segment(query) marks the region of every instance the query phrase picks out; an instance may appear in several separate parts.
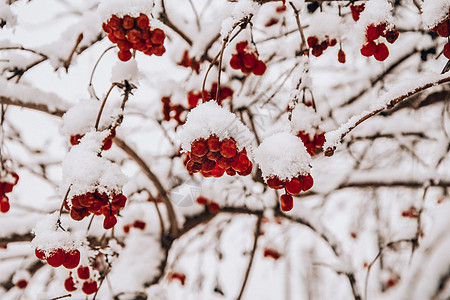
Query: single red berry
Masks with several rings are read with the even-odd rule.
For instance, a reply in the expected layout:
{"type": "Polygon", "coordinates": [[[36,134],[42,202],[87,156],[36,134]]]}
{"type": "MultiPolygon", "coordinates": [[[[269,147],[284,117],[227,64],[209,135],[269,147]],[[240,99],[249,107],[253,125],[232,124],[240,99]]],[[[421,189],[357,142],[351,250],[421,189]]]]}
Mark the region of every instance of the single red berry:
{"type": "Polygon", "coordinates": [[[211,213],[215,213],[219,211],[220,209],[219,204],[213,201],[209,203],[208,208],[211,213]]]}
{"type": "Polygon", "coordinates": [[[204,172],[211,172],[216,166],[216,162],[214,161],[210,161],[212,160],[205,159],[205,160],[202,164],[201,170],[204,172]]]}
{"type": "Polygon", "coordinates": [[[243,63],[241,58],[239,54],[233,54],[231,59],[230,61],[230,65],[233,69],[237,69],[238,70],[242,68],[243,67],[243,63]]]}
{"type": "Polygon", "coordinates": [[[69,292],[72,292],[76,290],[77,289],[74,282],[72,277],[71,276],[69,277],[64,281],[64,285],[65,289],[69,292]]]}
{"type": "Polygon", "coordinates": [[[316,44],[312,49],[312,55],[317,56],[315,57],[319,57],[323,52],[322,46],[320,44],[316,44]]]}
{"type": "Polygon", "coordinates": [[[90,271],[88,266],[79,266],[77,270],[77,274],[80,279],[88,279],[90,276],[90,271]]]}
{"type": "Polygon", "coordinates": [[[248,68],[252,69],[255,65],[258,59],[254,53],[244,53],[242,56],[242,60],[245,67],[248,68]]]}
{"type": "Polygon", "coordinates": [[[374,41],[370,41],[363,45],[360,51],[362,55],[368,57],[372,56],[375,52],[377,48],[377,46],[374,41]]]}
{"type": "Polygon", "coordinates": [[[54,251],[50,253],[47,257],[47,260],[48,264],[55,268],[60,266],[64,263],[65,257],[65,255],[64,250],[60,249],[55,249],[54,251]]]}
{"type": "Polygon", "coordinates": [[[381,43],[376,46],[376,50],[374,54],[375,59],[379,61],[384,61],[389,55],[389,51],[387,47],[384,43],[381,43]]]}
{"type": "Polygon", "coordinates": [[[379,27],[374,25],[373,23],[366,28],[366,40],[368,41],[372,41],[378,39],[381,35],[382,32],[379,27]]]}
{"type": "Polygon", "coordinates": [[[236,143],[234,140],[230,139],[226,139],[224,140],[223,140],[221,145],[220,148],[220,153],[223,157],[227,158],[231,158],[235,156],[236,154],[236,143]]]}
{"type": "Polygon", "coordinates": [[[96,292],[98,288],[97,286],[97,282],[93,280],[88,280],[84,282],[82,286],[82,290],[86,295],[92,294],[96,292]]]}
{"type": "Polygon", "coordinates": [[[196,200],[197,203],[201,205],[207,205],[205,204],[209,203],[209,199],[203,196],[199,196],[196,200]]]}
{"type": "Polygon", "coordinates": [[[112,146],[113,141],[112,140],[111,138],[106,138],[104,141],[103,150],[105,151],[109,150],[112,146]]]}
{"type": "Polygon", "coordinates": [[[117,43],[118,41],[118,40],[113,33],[109,33],[111,34],[108,34],[108,39],[113,43],[117,43]]]}
{"type": "Polygon", "coordinates": [[[201,157],[207,154],[208,152],[208,146],[205,140],[203,139],[197,139],[199,140],[195,140],[191,145],[191,153],[196,156],[201,157]]]}
{"type": "Polygon", "coordinates": [[[17,281],[16,286],[20,289],[25,289],[27,287],[28,283],[28,281],[24,279],[20,279],[22,280],[17,281]]]}
{"type": "Polygon", "coordinates": [[[119,40],[121,39],[125,39],[125,32],[122,28],[118,28],[120,29],[117,29],[113,31],[113,35],[119,40]]]}
{"type": "Polygon", "coordinates": [[[220,154],[220,152],[210,152],[212,151],[208,152],[206,156],[205,157],[210,160],[215,161],[216,161],[222,157],[220,154]]]}
{"type": "Polygon", "coordinates": [[[174,272],[168,274],[168,278],[169,282],[173,281],[175,279],[179,280],[182,285],[184,286],[186,278],[187,277],[183,274],[174,272]]]}
{"type": "Polygon", "coordinates": [[[231,168],[230,168],[226,169],[226,171],[227,175],[232,176],[236,175],[236,171],[231,168]]]}
{"type": "Polygon", "coordinates": [[[267,184],[270,188],[275,189],[280,189],[284,188],[285,184],[284,182],[277,177],[275,176],[274,176],[267,179],[267,184]]]}
{"type": "Polygon", "coordinates": [[[264,74],[267,68],[265,63],[263,61],[259,60],[258,60],[255,65],[252,71],[254,75],[260,76],[264,74]]]}
{"type": "Polygon", "coordinates": [[[339,50],[338,55],[338,60],[340,63],[344,63],[346,62],[346,58],[345,53],[343,50],[339,50]]]}
{"type": "Polygon", "coordinates": [[[137,29],[131,29],[127,34],[127,40],[132,43],[136,43],[141,40],[142,36],[141,31],[137,29]]]}
{"type": "Polygon", "coordinates": [[[309,174],[305,175],[303,175],[299,176],[300,181],[301,179],[302,185],[302,190],[305,191],[306,191],[312,188],[314,182],[312,176],[309,174]]]}
{"type": "Polygon", "coordinates": [[[213,135],[208,138],[207,143],[209,150],[210,151],[214,152],[218,152],[220,149],[221,142],[220,142],[218,137],[213,135]]]}
{"type": "Polygon", "coordinates": [[[110,27],[115,30],[120,28],[121,26],[121,19],[115,15],[111,15],[113,16],[108,20],[108,23],[109,27],[110,27]]]}
{"type": "Polygon", "coordinates": [[[328,44],[327,41],[323,41],[320,45],[322,49],[322,51],[324,51],[328,48],[328,44]]]}
{"type": "Polygon", "coordinates": [[[273,26],[274,25],[278,23],[279,21],[279,19],[277,18],[271,17],[273,18],[271,18],[266,22],[264,26],[267,27],[273,26]]]}
{"type": "Polygon", "coordinates": [[[37,248],[35,250],[35,254],[38,259],[42,260],[46,260],[45,252],[37,248]]]}
{"type": "Polygon", "coordinates": [[[449,37],[450,33],[450,23],[447,19],[443,21],[437,26],[436,32],[437,32],[439,36],[444,37],[449,37]]]}
{"type": "Polygon", "coordinates": [[[106,215],[103,224],[104,229],[108,230],[109,229],[113,228],[116,224],[117,222],[117,218],[113,215],[106,215]]]}
{"type": "Polygon", "coordinates": [[[307,43],[309,47],[309,48],[313,48],[317,43],[318,45],[318,38],[315,36],[309,36],[307,39],[307,43]]]}
{"type": "Polygon", "coordinates": [[[129,233],[130,229],[130,225],[124,225],[123,227],[123,231],[126,233],[129,233]]]}
{"type": "Polygon", "coordinates": [[[120,60],[125,62],[131,59],[132,57],[132,53],[129,51],[124,51],[120,50],[118,53],[118,57],[120,60]]]}
{"type": "Polygon", "coordinates": [[[163,44],[165,38],[165,34],[164,31],[158,28],[157,28],[152,31],[151,32],[151,39],[152,43],[157,45],[162,44],[163,44]]]}
{"type": "Polygon", "coordinates": [[[125,15],[122,19],[122,27],[125,29],[130,29],[134,27],[134,18],[128,15],[125,15]]]}
{"type": "Polygon", "coordinates": [[[280,196],[281,207],[282,211],[290,211],[293,207],[293,199],[292,195],[288,194],[284,194],[280,196]]]}
{"type": "Polygon", "coordinates": [[[149,23],[149,19],[147,15],[141,13],[136,19],[136,24],[140,29],[144,29],[148,27],[149,23]]]}
{"type": "Polygon", "coordinates": [[[190,159],[186,165],[186,168],[189,173],[196,173],[200,171],[202,167],[203,166],[199,163],[195,162],[191,160],[190,159]]]}
{"type": "Polygon", "coordinates": [[[81,140],[84,135],[85,134],[75,134],[77,135],[73,135],[70,137],[70,141],[71,145],[75,145],[79,144],[81,140]]]}
{"type": "Polygon", "coordinates": [[[125,39],[121,40],[118,40],[117,43],[119,49],[123,51],[125,51],[130,50],[133,46],[133,44],[127,40],[125,39]]]}
{"type": "Polygon", "coordinates": [[[103,23],[102,26],[103,31],[107,33],[108,34],[112,33],[113,31],[113,30],[107,23],[103,23]]]}
{"type": "Polygon", "coordinates": [[[162,45],[156,45],[158,46],[153,46],[152,49],[153,54],[155,54],[157,56],[162,56],[165,52],[166,50],[164,46],[162,45]]]}
{"type": "Polygon", "coordinates": [[[146,223],[144,221],[140,220],[135,220],[134,224],[133,222],[133,227],[136,228],[141,229],[139,230],[144,230],[146,226],[146,223]]]}
{"type": "Polygon", "coordinates": [[[394,28],[395,29],[388,30],[385,37],[387,41],[388,42],[392,44],[393,43],[396,41],[399,35],[399,32],[394,28]]]}
{"type": "Polygon", "coordinates": [[[277,13],[281,13],[285,11],[286,11],[287,8],[285,4],[283,4],[281,5],[276,7],[276,11],[277,13]]]}
{"type": "Polygon", "coordinates": [[[6,213],[10,210],[10,206],[9,201],[2,201],[4,200],[0,201],[0,210],[2,213],[6,213]]]}
{"type": "Polygon", "coordinates": [[[444,46],[443,53],[446,58],[450,59],[450,42],[447,42],[444,46]]]}
{"type": "Polygon", "coordinates": [[[236,48],[237,52],[241,54],[244,53],[244,52],[248,45],[248,41],[242,41],[236,44],[236,48]]]}
{"type": "Polygon", "coordinates": [[[328,44],[328,45],[332,47],[336,45],[337,44],[337,40],[335,39],[331,39],[328,44]]]}
{"type": "Polygon", "coordinates": [[[241,172],[237,172],[238,175],[242,176],[246,176],[251,174],[253,165],[252,162],[249,162],[249,166],[246,170],[241,172]]]}
{"type": "Polygon", "coordinates": [[[65,252],[65,257],[64,261],[63,266],[68,269],[72,269],[77,267],[80,261],[80,254],[79,250],[75,249],[67,252],[65,252]]]}
{"type": "Polygon", "coordinates": [[[299,178],[291,178],[290,180],[286,181],[285,186],[287,192],[292,195],[296,195],[300,193],[303,185],[299,178]]]}
{"type": "Polygon", "coordinates": [[[281,254],[277,251],[273,249],[269,248],[265,248],[263,254],[264,257],[269,257],[275,259],[273,260],[278,260],[281,256],[281,254]]]}

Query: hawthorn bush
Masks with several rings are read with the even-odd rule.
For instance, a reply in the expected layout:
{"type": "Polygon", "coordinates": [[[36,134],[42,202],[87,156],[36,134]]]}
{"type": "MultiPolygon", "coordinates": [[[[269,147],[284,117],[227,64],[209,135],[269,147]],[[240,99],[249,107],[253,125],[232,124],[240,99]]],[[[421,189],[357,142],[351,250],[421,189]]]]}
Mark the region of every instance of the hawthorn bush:
{"type": "Polygon", "coordinates": [[[0,0],[0,101],[1,105],[0,240],[0,299],[448,299],[450,295],[450,199],[448,195],[450,182],[450,76],[450,2],[446,0],[291,0],[176,0],[80,0],[76,1],[0,0]]]}

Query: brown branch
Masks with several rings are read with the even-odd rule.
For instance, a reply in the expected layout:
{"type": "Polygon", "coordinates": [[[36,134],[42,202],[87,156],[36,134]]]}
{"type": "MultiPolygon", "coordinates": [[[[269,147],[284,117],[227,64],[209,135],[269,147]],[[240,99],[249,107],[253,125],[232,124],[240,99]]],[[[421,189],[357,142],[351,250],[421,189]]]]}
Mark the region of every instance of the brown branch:
{"type": "Polygon", "coordinates": [[[169,18],[166,11],[165,4],[164,0],[161,0],[162,10],[160,13],[159,17],[160,21],[170,28],[175,32],[191,46],[192,46],[193,43],[191,39],[184,33],[174,24],[172,22],[169,18]]]}
{"type": "Polygon", "coordinates": [[[254,236],[254,241],[252,250],[250,254],[250,258],[244,278],[239,295],[236,299],[239,300],[241,299],[245,290],[246,284],[248,280],[254,259],[255,254],[259,237],[261,234],[261,232],[262,214],[261,214],[257,216],[256,226],[254,236]]]}
{"type": "Polygon", "coordinates": [[[53,108],[41,103],[35,103],[25,102],[19,99],[14,99],[9,97],[1,96],[0,94],[0,103],[3,104],[16,106],[35,110],[47,113],[55,116],[62,117],[66,111],[58,108],[57,107],[53,108]]]}
{"type": "Polygon", "coordinates": [[[76,42],[69,56],[65,62],[64,60],[64,67],[66,71],[67,74],[68,70],[68,69],[71,63],[73,56],[75,53],[77,48],[81,42],[83,38],[83,33],[80,33],[77,38],[76,42]]]}

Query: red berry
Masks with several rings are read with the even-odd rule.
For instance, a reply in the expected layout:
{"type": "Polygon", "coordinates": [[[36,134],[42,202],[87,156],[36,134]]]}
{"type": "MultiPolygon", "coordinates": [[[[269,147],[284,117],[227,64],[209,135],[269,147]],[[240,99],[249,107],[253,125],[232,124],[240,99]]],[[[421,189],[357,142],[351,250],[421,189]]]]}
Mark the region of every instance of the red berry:
{"type": "Polygon", "coordinates": [[[209,203],[208,208],[211,213],[215,213],[219,211],[220,209],[219,205],[218,204],[218,203],[212,201],[212,202],[209,203]]]}
{"type": "Polygon", "coordinates": [[[80,279],[88,279],[90,276],[90,271],[88,266],[79,266],[77,270],[77,274],[80,279]]]}
{"type": "Polygon", "coordinates": [[[152,43],[157,45],[162,44],[163,44],[165,38],[165,34],[164,31],[158,28],[157,28],[152,31],[151,32],[151,39],[152,43]]]}
{"type": "Polygon", "coordinates": [[[210,172],[212,176],[218,178],[223,176],[225,172],[225,169],[224,169],[220,167],[216,164],[215,168],[210,172]]]}
{"type": "Polygon", "coordinates": [[[237,52],[241,54],[244,53],[244,52],[248,45],[248,41],[242,41],[236,44],[236,48],[237,52]]]}
{"type": "Polygon", "coordinates": [[[274,259],[275,260],[279,259],[281,255],[279,252],[273,249],[267,248],[265,248],[263,254],[264,257],[269,257],[274,259]]]}
{"type": "Polygon", "coordinates": [[[65,252],[65,257],[64,261],[63,266],[68,269],[72,269],[77,267],[80,261],[80,254],[79,250],[75,249],[68,252],[65,252]]]}
{"type": "Polygon", "coordinates": [[[135,220],[134,224],[133,222],[133,227],[136,228],[141,229],[139,230],[144,230],[146,226],[146,223],[143,221],[139,220],[135,220]]]}
{"type": "Polygon", "coordinates": [[[278,23],[279,21],[279,19],[273,17],[267,21],[264,26],[267,27],[273,26],[274,25],[278,23]]]}
{"type": "Polygon", "coordinates": [[[207,199],[207,198],[203,196],[199,196],[196,200],[197,203],[201,205],[207,205],[205,204],[209,203],[209,199],[207,199]]]}
{"type": "Polygon", "coordinates": [[[352,14],[352,18],[355,20],[353,21],[358,21],[360,16],[360,14],[363,10],[364,12],[365,7],[364,2],[363,4],[357,5],[351,5],[350,7],[352,14]]]}
{"type": "Polygon", "coordinates": [[[218,137],[216,136],[210,136],[207,141],[207,146],[208,144],[209,151],[214,152],[218,152],[220,149],[221,142],[220,142],[218,137]]]}
{"type": "Polygon", "coordinates": [[[443,51],[444,56],[449,59],[450,59],[450,42],[449,42],[445,44],[443,51]]]}
{"type": "Polygon", "coordinates": [[[123,231],[126,233],[129,233],[130,229],[130,225],[124,225],[123,227],[123,231]]]}
{"type": "Polygon", "coordinates": [[[75,284],[72,277],[71,276],[69,277],[65,280],[64,285],[65,289],[69,292],[75,291],[77,288],[76,289],[75,284]]]}
{"type": "Polygon", "coordinates": [[[255,65],[257,61],[257,58],[255,54],[251,53],[244,53],[242,56],[242,61],[245,67],[248,68],[252,69],[255,65]]]}
{"type": "Polygon", "coordinates": [[[284,194],[280,196],[281,207],[282,211],[290,211],[293,207],[293,197],[289,194],[284,194]]]}
{"type": "Polygon", "coordinates": [[[328,47],[328,43],[325,41],[323,41],[320,45],[322,49],[322,51],[325,51],[328,47]]]}
{"type": "Polygon", "coordinates": [[[320,44],[316,44],[312,49],[312,55],[317,56],[315,57],[319,57],[323,52],[322,46],[320,44]]]}
{"type": "Polygon", "coordinates": [[[129,51],[124,51],[120,50],[118,53],[118,57],[120,60],[125,62],[131,59],[132,55],[133,54],[129,51]]]}
{"type": "Polygon", "coordinates": [[[201,157],[207,154],[208,152],[208,146],[205,140],[203,139],[198,139],[193,142],[191,146],[191,153],[196,156],[201,157]]]}
{"type": "Polygon", "coordinates": [[[241,57],[237,54],[233,54],[231,59],[230,61],[230,65],[233,69],[237,69],[238,70],[242,68],[243,67],[243,63],[241,57]]]}
{"type": "MultiPolygon", "coordinates": [[[[3,201],[3,198],[1,202],[0,200],[0,210],[2,213],[6,213],[10,210],[10,206],[9,201],[3,201]]],[[[5,195],[4,197],[6,197],[5,195]]]]}
{"type": "Polygon", "coordinates": [[[384,61],[389,55],[389,51],[387,47],[384,43],[381,43],[376,46],[376,50],[374,54],[375,59],[379,61],[384,61]]]}
{"type": "Polygon", "coordinates": [[[103,150],[105,151],[109,150],[112,146],[113,140],[112,142],[112,138],[109,138],[109,137],[104,140],[103,150]]]}
{"type": "Polygon", "coordinates": [[[210,172],[216,167],[216,163],[217,162],[206,159],[205,160],[202,164],[201,171],[206,172],[210,172]]]}
{"type": "Polygon", "coordinates": [[[22,280],[17,281],[16,286],[20,289],[25,289],[27,287],[28,283],[28,281],[24,279],[20,279],[22,280]]]}
{"type": "Polygon", "coordinates": [[[127,34],[127,40],[132,43],[136,43],[141,40],[142,36],[141,31],[137,29],[131,29],[127,34]]]}
{"type": "Polygon", "coordinates": [[[119,49],[123,51],[125,51],[130,50],[133,46],[133,44],[127,40],[125,39],[121,40],[118,40],[117,43],[119,49]]]}
{"type": "Polygon", "coordinates": [[[88,280],[84,282],[82,286],[82,290],[86,295],[92,294],[96,292],[98,288],[97,286],[97,282],[93,280],[88,280]]]}
{"type": "Polygon", "coordinates": [[[120,29],[117,29],[113,31],[113,35],[118,39],[120,40],[121,39],[125,39],[125,32],[122,28],[118,28],[120,29]]]}
{"type": "MultiPolygon", "coordinates": [[[[117,218],[113,215],[106,215],[103,224],[104,229],[108,230],[115,226],[117,222],[117,218]]],[[[109,208],[108,209],[109,211],[109,208]]]]}
{"type": "Polygon", "coordinates": [[[303,185],[299,178],[292,178],[292,179],[286,182],[285,187],[287,192],[292,195],[296,195],[300,193],[303,185]]]}
{"type": "Polygon", "coordinates": [[[179,280],[182,285],[184,286],[186,278],[187,277],[183,274],[178,273],[174,272],[168,274],[168,278],[169,282],[173,281],[175,279],[179,280]]]}
{"type": "Polygon", "coordinates": [[[115,15],[114,15],[109,19],[108,23],[109,27],[110,27],[115,30],[120,28],[121,26],[121,22],[120,18],[119,18],[115,15]]]}
{"type": "Polygon", "coordinates": [[[113,43],[117,43],[118,41],[118,40],[113,33],[109,33],[111,34],[108,34],[108,39],[113,43]]]}
{"type": "Polygon", "coordinates": [[[308,175],[303,175],[299,176],[300,181],[302,182],[302,190],[305,191],[306,191],[312,188],[314,182],[312,177],[309,173],[308,175]]]}
{"type": "Polygon", "coordinates": [[[238,174],[238,175],[242,176],[246,176],[251,174],[252,170],[252,167],[253,165],[251,161],[249,164],[249,166],[246,170],[241,172],[237,172],[238,174]]]}
{"type": "Polygon", "coordinates": [[[335,39],[333,39],[327,44],[332,47],[336,45],[337,44],[337,40],[335,39]]]}
{"type": "Polygon", "coordinates": [[[189,173],[196,173],[200,171],[202,167],[203,166],[199,163],[195,162],[191,160],[190,159],[186,165],[186,168],[189,173]]]}
{"type": "Polygon", "coordinates": [[[149,19],[147,15],[141,13],[136,19],[136,24],[138,28],[144,29],[148,27],[149,23],[149,19]]]}
{"type": "Polygon", "coordinates": [[[220,152],[211,152],[211,151],[207,153],[206,158],[213,161],[217,161],[221,157],[220,152]]]}
{"type": "Polygon", "coordinates": [[[368,57],[372,56],[375,52],[377,48],[377,46],[374,41],[370,41],[363,45],[360,51],[362,55],[368,57]]]}
{"type": "Polygon", "coordinates": [[[65,258],[65,254],[63,250],[61,249],[56,249],[47,256],[47,260],[48,264],[55,268],[61,266],[64,262],[65,258]]]}
{"type": "Polygon", "coordinates": [[[220,153],[223,157],[227,158],[231,158],[235,156],[236,154],[236,143],[234,140],[230,139],[225,139],[224,141],[223,139],[220,149],[220,153]]]}
{"type": "Polygon", "coordinates": [[[41,260],[45,260],[46,259],[45,254],[45,252],[37,248],[35,250],[35,254],[37,258],[41,260]]]}
{"type": "Polygon", "coordinates": [[[122,20],[122,27],[125,29],[130,29],[134,27],[134,18],[128,15],[125,15],[122,20]]]}
{"type": "Polygon", "coordinates": [[[318,38],[315,36],[309,36],[307,39],[307,43],[309,47],[309,48],[313,48],[317,43],[318,45],[318,38]]]}
{"type": "Polygon", "coordinates": [[[285,4],[283,4],[281,5],[276,7],[276,11],[277,13],[281,13],[285,11],[286,11],[287,8],[285,4]]]}
{"type": "Polygon", "coordinates": [[[379,27],[374,25],[373,23],[366,28],[366,37],[367,41],[372,41],[378,39],[381,35],[382,32],[379,27]]]}
{"type": "Polygon", "coordinates": [[[76,145],[80,143],[81,139],[84,135],[85,134],[75,134],[77,135],[73,135],[70,137],[70,141],[71,145],[76,145]]]}
{"type": "Polygon", "coordinates": [[[339,50],[338,55],[338,60],[340,63],[344,63],[346,62],[346,58],[345,53],[343,50],[339,50]]]}
{"type": "Polygon", "coordinates": [[[260,60],[258,60],[255,65],[252,71],[254,74],[255,75],[259,76],[264,74],[267,68],[264,62],[260,60]]]}
{"type": "Polygon", "coordinates": [[[448,37],[450,34],[450,25],[448,20],[445,20],[438,25],[436,30],[439,36],[444,37],[448,37]]]}
{"type": "Polygon", "coordinates": [[[399,33],[395,28],[391,30],[386,31],[386,37],[385,35],[387,42],[388,42],[392,44],[393,43],[396,41],[399,35],[399,33]]]}
{"type": "Polygon", "coordinates": [[[230,168],[226,169],[226,171],[227,175],[232,176],[236,175],[236,171],[231,168],[230,168]]]}
{"type": "Polygon", "coordinates": [[[157,56],[162,56],[165,52],[166,50],[164,46],[163,45],[160,45],[152,47],[152,52],[157,56]]]}
{"type": "Polygon", "coordinates": [[[267,179],[267,184],[270,188],[275,189],[280,189],[284,188],[285,184],[283,181],[278,178],[279,177],[274,176],[267,179]]]}

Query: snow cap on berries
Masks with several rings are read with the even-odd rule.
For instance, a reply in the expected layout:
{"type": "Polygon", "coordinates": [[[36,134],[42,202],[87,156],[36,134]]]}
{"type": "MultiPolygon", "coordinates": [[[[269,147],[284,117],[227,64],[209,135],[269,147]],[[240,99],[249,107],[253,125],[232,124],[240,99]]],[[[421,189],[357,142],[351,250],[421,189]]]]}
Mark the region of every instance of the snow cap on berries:
{"type": "Polygon", "coordinates": [[[342,18],[335,14],[325,12],[321,12],[320,14],[314,16],[314,18],[311,18],[309,27],[307,33],[310,36],[316,36],[320,42],[326,40],[327,35],[330,39],[335,38],[341,38],[341,22],[342,18]]]}
{"type": "Polygon", "coordinates": [[[319,126],[321,122],[320,116],[315,112],[313,108],[306,105],[302,103],[298,103],[292,112],[291,124],[292,132],[295,136],[299,131],[304,131],[311,134],[315,134],[316,130],[319,126]]]}
{"type": "Polygon", "coordinates": [[[81,195],[90,192],[96,192],[110,194],[114,192],[121,192],[123,187],[126,182],[127,178],[122,172],[119,166],[115,164],[103,157],[97,156],[100,150],[103,142],[110,132],[107,130],[101,132],[91,131],[85,134],[81,141],[78,145],[72,147],[64,160],[62,165],[63,171],[63,182],[62,189],[67,189],[70,185],[69,199],[76,195],[81,195]]]}
{"type": "Polygon", "coordinates": [[[32,232],[35,236],[31,243],[32,247],[42,250],[47,255],[52,252],[56,249],[62,249],[66,251],[74,250],[81,247],[83,239],[81,234],[75,234],[68,231],[64,231],[58,227],[57,222],[59,216],[59,212],[55,212],[55,213],[48,215],[42,220],[38,222],[32,232]]]}
{"type": "Polygon", "coordinates": [[[113,66],[112,70],[111,81],[114,82],[122,82],[126,80],[135,84],[137,84],[139,79],[142,75],[139,71],[136,60],[130,60],[126,62],[119,61],[113,66]]]}
{"type": "Polygon", "coordinates": [[[210,101],[205,103],[201,104],[194,108],[188,113],[186,122],[181,129],[179,134],[182,150],[186,152],[190,151],[192,142],[201,138],[206,139],[212,135],[216,135],[220,141],[229,138],[233,138],[236,142],[237,149],[241,151],[244,147],[248,147],[253,140],[253,137],[250,131],[239,119],[236,115],[219,105],[218,105],[216,101],[210,101]]]}
{"type": "Polygon", "coordinates": [[[289,133],[281,132],[282,133],[277,133],[265,139],[255,151],[255,161],[259,164],[263,177],[267,179],[271,176],[277,176],[280,180],[290,179],[299,175],[305,175],[310,173],[310,169],[311,157],[308,153],[301,139],[289,133]]]}
{"type": "Polygon", "coordinates": [[[424,0],[422,7],[422,19],[425,26],[429,28],[433,28],[447,18],[449,14],[450,8],[450,2],[447,0],[424,0]]]}
{"type": "Polygon", "coordinates": [[[121,0],[101,0],[97,10],[97,12],[103,22],[104,21],[108,20],[113,14],[120,18],[126,15],[129,15],[133,17],[138,17],[142,13],[150,17],[152,10],[152,1],[144,0],[129,0],[125,1],[121,0]]]}
{"type": "Polygon", "coordinates": [[[373,0],[365,2],[365,8],[363,12],[361,12],[359,21],[355,24],[357,33],[356,35],[360,40],[360,44],[364,44],[366,40],[365,35],[366,29],[370,24],[377,25],[383,23],[387,23],[388,28],[393,25],[392,16],[392,5],[386,0],[373,0]]]}

